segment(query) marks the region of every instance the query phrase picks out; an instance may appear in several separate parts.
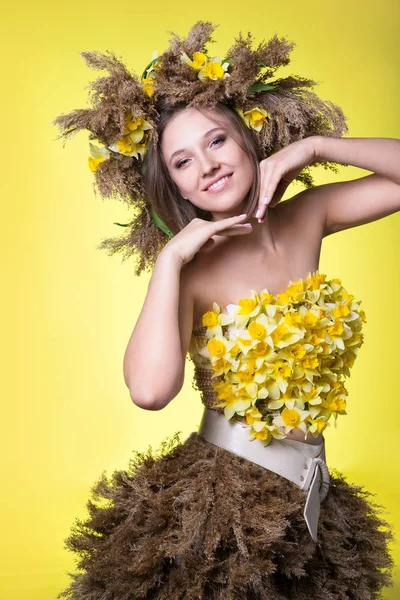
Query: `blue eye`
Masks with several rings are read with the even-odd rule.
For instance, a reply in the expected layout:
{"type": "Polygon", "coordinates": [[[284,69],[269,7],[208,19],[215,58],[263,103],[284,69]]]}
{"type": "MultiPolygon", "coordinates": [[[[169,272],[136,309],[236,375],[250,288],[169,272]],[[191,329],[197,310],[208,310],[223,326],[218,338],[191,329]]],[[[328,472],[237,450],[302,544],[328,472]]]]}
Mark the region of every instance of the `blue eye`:
{"type": "Polygon", "coordinates": [[[219,137],[214,140],[213,140],[212,144],[213,143],[220,140],[223,141],[226,139],[225,136],[221,136],[219,137]]]}
{"type": "Polygon", "coordinates": [[[185,160],[183,160],[176,164],[176,167],[179,169],[187,160],[186,158],[185,160]]]}
{"type": "MultiPolygon", "coordinates": [[[[227,136],[220,136],[212,141],[211,144],[211,145],[215,143],[213,142],[223,141],[221,142],[225,141],[226,137],[227,136]]],[[[179,162],[175,165],[178,169],[186,163],[188,159],[185,159],[179,162]]]]}

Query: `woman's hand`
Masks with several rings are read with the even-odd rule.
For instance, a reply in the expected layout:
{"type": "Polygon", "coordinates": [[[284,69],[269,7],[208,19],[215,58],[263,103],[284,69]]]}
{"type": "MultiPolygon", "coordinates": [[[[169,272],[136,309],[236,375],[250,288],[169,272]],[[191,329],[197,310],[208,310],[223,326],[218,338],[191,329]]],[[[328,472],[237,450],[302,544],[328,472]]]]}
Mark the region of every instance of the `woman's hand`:
{"type": "Polygon", "coordinates": [[[226,236],[237,235],[242,235],[252,231],[252,227],[251,223],[243,223],[249,216],[245,214],[226,218],[215,221],[209,221],[198,218],[193,219],[177,234],[164,246],[164,251],[172,252],[184,264],[192,260],[196,253],[202,250],[207,249],[215,243],[211,236],[218,235],[226,236]]]}
{"type": "Polygon", "coordinates": [[[265,213],[268,207],[274,208],[279,202],[283,196],[287,188],[293,180],[303,169],[306,166],[314,163],[317,159],[316,144],[318,136],[311,136],[297,141],[290,144],[261,161],[259,166],[260,170],[260,195],[258,209],[252,216],[259,219],[259,222],[264,222],[265,213]]]}

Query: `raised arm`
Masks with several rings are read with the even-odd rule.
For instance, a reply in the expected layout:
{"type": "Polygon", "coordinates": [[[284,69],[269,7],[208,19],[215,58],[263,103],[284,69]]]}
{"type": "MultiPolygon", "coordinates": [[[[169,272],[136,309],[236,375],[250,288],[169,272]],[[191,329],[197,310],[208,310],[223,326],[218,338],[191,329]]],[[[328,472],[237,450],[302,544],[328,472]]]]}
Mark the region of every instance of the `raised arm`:
{"type": "Polygon", "coordinates": [[[319,159],[328,160],[373,171],[373,173],[363,177],[345,182],[337,182],[321,185],[301,192],[296,198],[304,219],[321,220],[324,224],[324,237],[351,228],[370,223],[400,211],[400,140],[389,138],[348,138],[340,139],[315,136],[316,155],[319,159]]]}

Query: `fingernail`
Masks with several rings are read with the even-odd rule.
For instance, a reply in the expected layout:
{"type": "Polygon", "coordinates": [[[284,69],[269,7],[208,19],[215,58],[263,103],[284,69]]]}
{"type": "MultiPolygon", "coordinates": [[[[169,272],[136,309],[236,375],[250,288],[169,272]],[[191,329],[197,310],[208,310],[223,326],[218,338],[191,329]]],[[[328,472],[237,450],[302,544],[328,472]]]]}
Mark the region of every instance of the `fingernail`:
{"type": "Polygon", "coordinates": [[[260,207],[257,211],[256,216],[257,219],[259,217],[261,213],[261,211],[260,207]]]}
{"type": "Polygon", "coordinates": [[[264,202],[264,205],[268,203],[268,197],[264,197],[263,204],[264,202]]]}

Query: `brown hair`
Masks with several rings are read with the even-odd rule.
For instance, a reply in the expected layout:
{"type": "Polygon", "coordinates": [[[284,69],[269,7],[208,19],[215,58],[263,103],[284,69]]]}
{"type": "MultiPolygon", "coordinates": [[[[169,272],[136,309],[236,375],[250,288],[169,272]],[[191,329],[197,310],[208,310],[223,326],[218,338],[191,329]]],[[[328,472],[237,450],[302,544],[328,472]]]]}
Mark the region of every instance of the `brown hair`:
{"type": "MultiPolygon", "coordinates": [[[[162,136],[166,126],[174,116],[184,111],[187,107],[187,103],[180,103],[172,105],[163,100],[159,103],[158,110],[160,116],[157,124],[158,140],[150,144],[144,160],[145,167],[144,184],[152,205],[156,213],[174,234],[178,233],[192,220],[197,217],[208,221],[212,221],[212,213],[196,206],[182,196],[177,186],[170,175],[161,150],[161,144],[162,136]]],[[[226,104],[219,103],[212,109],[222,117],[222,121],[210,114],[209,109],[198,106],[196,108],[217,124],[224,127],[232,137],[249,157],[253,165],[254,177],[251,187],[246,197],[245,212],[252,214],[257,205],[260,187],[259,176],[259,163],[262,159],[262,153],[255,137],[235,110],[226,104]]]]}
{"type": "MultiPolygon", "coordinates": [[[[198,71],[182,60],[183,53],[190,58],[197,52],[207,53],[206,45],[214,41],[211,36],[216,26],[209,22],[198,21],[191,28],[186,38],[180,39],[174,32],[169,46],[146,73],[154,76],[153,91],[150,95],[143,90],[143,77],[131,72],[114,53],[85,52],[81,53],[90,68],[110,71],[89,84],[91,107],[73,110],[56,118],[52,124],[59,126],[63,140],[74,136],[77,131],[85,129],[89,132],[89,140],[97,140],[109,153],[109,157],[98,164],[94,174],[93,190],[103,198],[114,198],[125,203],[134,212],[128,223],[114,223],[126,229],[123,234],[103,239],[97,248],[106,250],[110,256],[121,252],[123,261],[131,257],[136,260],[135,275],[153,269],[160,252],[169,241],[165,226],[175,235],[195,217],[211,220],[211,214],[196,207],[181,196],[163,163],[157,142],[158,132],[157,122],[162,129],[172,116],[185,107],[193,106],[199,110],[213,108],[225,117],[232,136],[249,156],[254,166],[255,174],[253,185],[246,199],[246,213],[254,211],[258,184],[258,162],[275,152],[298,140],[311,136],[339,137],[348,132],[345,115],[340,107],[328,100],[324,100],[312,91],[317,82],[306,77],[292,75],[275,78],[277,68],[290,64],[290,53],[296,44],[276,34],[269,40],[264,40],[253,50],[253,39],[250,31],[245,37],[240,33],[226,53],[224,60],[229,66],[229,76],[212,80],[207,77],[200,80],[198,71]],[[147,158],[110,150],[125,134],[127,115],[146,119],[150,125],[147,158]],[[245,112],[256,107],[264,110],[269,114],[268,122],[258,131],[249,129],[236,112],[235,108],[245,112]],[[143,169],[148,167],[145,187],[143,169]],[[165,225],[156,221],[157,214],[165,225]]],[[[338,162],[319,160],[304,167],[295,179],[307,188],[315,186],[311,170],[319,166],[338,174],[338,162]]]]}

